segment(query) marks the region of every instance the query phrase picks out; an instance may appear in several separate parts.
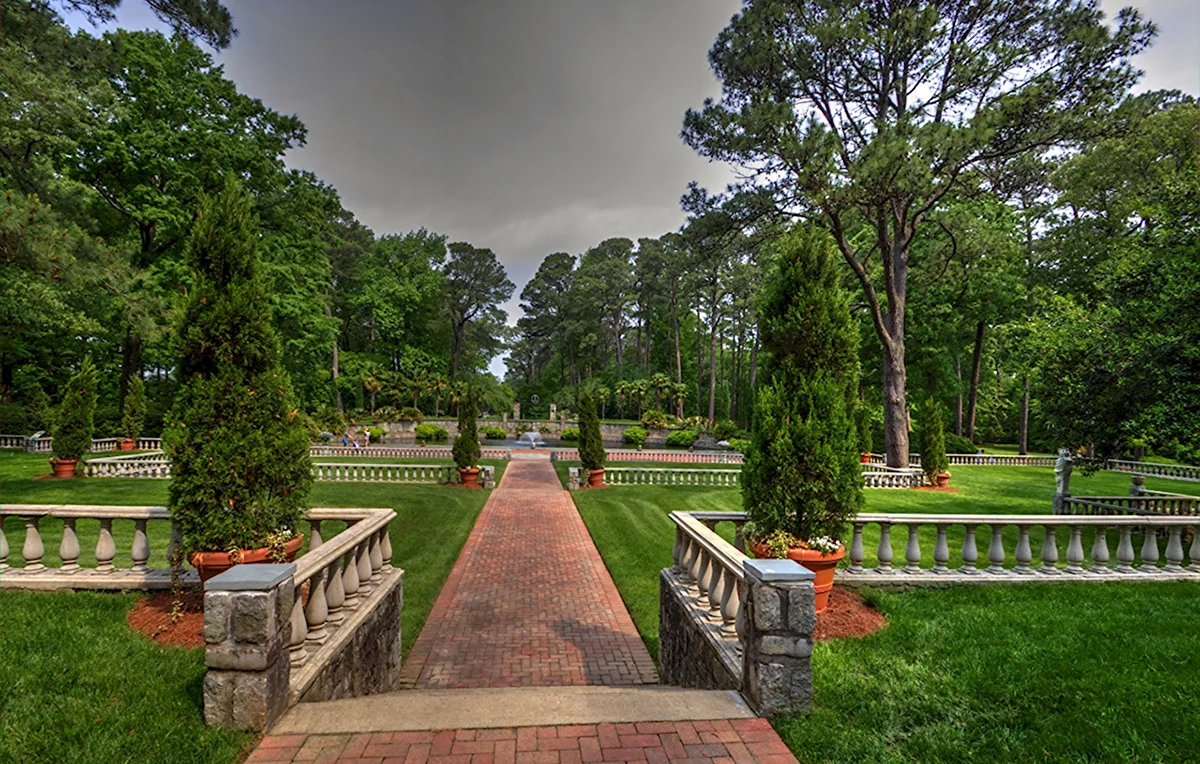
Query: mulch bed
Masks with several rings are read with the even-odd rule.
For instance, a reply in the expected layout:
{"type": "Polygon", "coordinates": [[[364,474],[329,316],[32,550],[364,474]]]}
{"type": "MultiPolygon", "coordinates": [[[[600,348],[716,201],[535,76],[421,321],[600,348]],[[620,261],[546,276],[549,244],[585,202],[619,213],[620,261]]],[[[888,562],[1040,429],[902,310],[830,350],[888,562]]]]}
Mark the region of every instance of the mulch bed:
{"type": "Polygon", "coordinates": [[[179,599],[181,607],[173,621],[172,614],[175,607],[176,597],[170,592],[157,593],[141,599],[128,613],[127,622],[134,631],[162,645],[195,648],[203,647],[203,597],[200,591],[190,591],[182,594],[179,599]]]}
{"type": "Polygon", "coordinates": [[[58,477],[52,473],[48,473],[34,476],[33,480],[53,480],[76,479],[83,477],[78,474],[63,478],[58,477]]]}
{"type": "Polygon", "coordinates": [[[944,488],[933,486],[915,486],[910,490],[927,491],[946,493],[959,493],[959,491],[952,487],[948,486],[944,488]]]}
{"type": "Polygon", "coordinates": [[[813,637],[815,641],[828,641],[851,637],[862,637],[880,630],[886,626],[887,622],[885,616],[867,603],[855,592],[835,586],[830,593],[829,607],[825,611],[817,615],[816,626],[813,637]]]}

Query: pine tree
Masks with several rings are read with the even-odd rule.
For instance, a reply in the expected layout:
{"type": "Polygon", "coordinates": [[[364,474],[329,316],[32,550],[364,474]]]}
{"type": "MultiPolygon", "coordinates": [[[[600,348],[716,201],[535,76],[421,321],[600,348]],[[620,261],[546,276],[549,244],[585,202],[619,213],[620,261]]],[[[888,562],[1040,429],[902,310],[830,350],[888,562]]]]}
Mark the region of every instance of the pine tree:
{"type": "Polygon", "coordinates": [[[937,475],[948,471],[949,463],[946,452],[944,423],[946,416],[946,408],[930,397],[918,411],[917,441],[922,468],[931,484],[935,484],[937,475]]]}
{"type": "Polygon", "coordinates": [[[141,433],[144,419],[145,407],[144,382],[139,374],[134,374],[129,379],[123,408],[122,431],[125,438],[132,440],[137,440],[141,433]]]}
{"type": "Polygon", "coordinates": [[[603,468],[607,456],[603,446],[600,431],[600,425],[591,391],[584,390],[579,393],[577,404],[579,417],[579,451],[582,468],[589,473],[603,468]]]}
{"type": "Polygon", "coordinates": [[[481,449],[478,438],[477,423],[477,391],[472,388],[468,388],[460,400],[458,408],[458,434],[454,440],[452,451],[455,462],[459,469],[469,469],[478,465],[478,461],[481,455],[481,449]]]}
{"type": "Polygon", "coordinates": [[[52,446],[56,458],[60,460],[78,460],[90,449],[94,430],[94,414],[96,406],[96,370],[90,358],[85,358],[79,371],[70,380],[54,421],[52,446]]]}
{"type": "Polygon", "coordinates": [[[308,437],[293,402],[290,382],[281,366],[280,344],[272,326],[268,282],[258,255],[259,223],[251,211],[251,198],[236,180],[230,179],[219,193],[204,200],[186,251],[193,282],[176,330],[179,389],[163,440],[173,468],[168,501],[174,519],[179,523],[187,550],[209,551],[262,548],[299,529],[311,483],[308,437]]]}
{"type": "Polygon", "coordinates": [[[823,537],[840,540],[846,521],[863,506],[859,445],[854,416],[858,383],[858,336],[824,233],[798,230],[783,237],[775,246],[773,278],[767,278],[760,310],[763,349],[767,351],[751,442],[742,477],[743,503],[752,524],[749,535],[759,540],[782,530],[801,542],[823,537]]]}

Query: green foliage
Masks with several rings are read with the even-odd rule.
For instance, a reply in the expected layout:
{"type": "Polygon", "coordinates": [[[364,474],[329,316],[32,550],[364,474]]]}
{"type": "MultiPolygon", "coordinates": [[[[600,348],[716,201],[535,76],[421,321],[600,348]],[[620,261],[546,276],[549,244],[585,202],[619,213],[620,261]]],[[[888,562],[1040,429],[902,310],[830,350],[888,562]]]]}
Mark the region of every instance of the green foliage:
{"type": "Polygon", "coordinates": [[[870,453],[873,449],[873,439],[872,428],[871,409],[864,404],[860,403],[855,409],[855,420],[858,437],[858,447],[861,453],[870,453]]]}
{"type": "Polygon", "coordinates": [[[623,442],[628,445],[631,445],[639,448],[643,446],[649,434],[645,428],[634,426],[626,429],[622,435],[623,442]]]}
{"type": "Polygon", "coordinates": [[[373,426],[366,428],[372,442],[377,442],[382,440],[386,432],[383,428],[373,426]]]}
{"type": "Polygon", "coordinates": [[[698,437],[698,433],[693,430],[682,429],[674,431],[669,434],[666,439],[665,444],[670,447],[678,447],[687,448],[692,446],[698,437]]]}
{"type": "Polygon", "coordinates": [[[488,426],[484,428],[484,435],[486,439],[493,440],[505,440],[508,436],[507,431],[501,427],[495,426],[488,426]]]}
{"type": "Polygon", "coordinates": [[[415,426],[415,437],[417,441],[428,442],[442,442],[448,439],[448,432],[445,428],[429,423],[422,423],[415,426]]]}
{"type": "Polygon", "coordinates": [[[168,505],[182,532],[186,549],[206,551],[261,548],[273,534],[298,532],[311,484],[308,436],[294,406],[289,380],[281,368],[279,342],[270,321],[268,291],[257,250],[260,223],[250,210],[250,197],[232,176],[220,192],[204,200],[186,251],[193,284],[176,329],[178,356],[176,371],[181,384],[163,441],[173,466],[168,505]]]}
{"type": "Polygon", "coordinates": [[[580,440],[580,429],[577,427],[570,427],[563,430],[561,434],[561,439],[566,442],[576,442],[580,440]]]}
{"type": "Polygon", "coordinates": [[[424,421],[424,416],[420,409],[410,406],[408,406],[400,410],[398,418],[399,421],[414,421],[420,423],[424,421]]]}
{"type": "Polygon", "coordinates": [[[744,454],[748,452],[752,444],[752,441],[748,439],[741,439],[735,438],[728,441],[730,449],[744,454]]]}
{"type": "Polygon", "coordinates": [[[458,434],[455,438],[452,449],[454,460],[459,469],[466,469],[477,466],[481,453],[477,429],[477,391],[469,388],[459,403],[458,418],[458,434]]]}
{"type": "Polygon", "coordinates": [[[753,538],[764,537],[782,529],[802,542],[821,537],[841,539],[846,522],[863,507],[858,444],[853,416],[858,384],[857,348],[858,337],[826,238],[818,231],[800,229],[781,237],[774,250],[772,277],[766,280],[760,314],[764,349],[769,353],[756,408],[752,444],[742,471],[743,503],[753,525],[753,538]]]}
{"type": "Polygon", "coordinates": [[[93,436],[93,421],[97,397],[97,388],[96,370],[90,358],[85,358],[79,372],[71,378],[56,416],[52,432],[54,453],[57,458],[63,460],[78,460],[90,449],[93,436]]]}
{"type": "Polygon", "coordinates": [[[978,448],[969,438],[948,432],[944,434],[945,451],[948,453],[965,454],[974,454],[978,452],[978,448]]]}
{"type": "Polygon", "coordinates": [[[144,383],[140,375],[133,375],[128,381],[123,409],[122,426],[122,432],[125,438],[135,440],[140,437],[142,430],[145,414],[145,402],[144,383]]]}
{"type": "Polygon", "coordinates": [[[729,420],[722,420],[715,423],[712,428],[711,433],[714,439],[718,441],[727,441],[739,433],[740,429],[736,423],[729,420]]]}
{"type": "Polygon", "coordinates": [[[595,406],[594,400],[590,391],[582,389],[577,398],[579,409],[579,451],[581,464],[583,469],[590,472],[603,468],[607,455],[604,449],[600,432],[600,425],[595,406]]]}
{"type": "Polygon", "coordinates": [[[945,408],[933,398],[929,398],[919,409],[917,420],[917,445],[921,460],[921,467],[932,483],[936,475],[948,471],[949,463],[946,453],[946,448],[944,424],[946,413],[945,408]]]}
{"type": "Polygon", "coordinates": [[[643,426],[649,429],[665,429],[668,425],[668,420],[667,416],[664,412],[654,409],[648,409],[642,415],[640,420],[643,426]]]}

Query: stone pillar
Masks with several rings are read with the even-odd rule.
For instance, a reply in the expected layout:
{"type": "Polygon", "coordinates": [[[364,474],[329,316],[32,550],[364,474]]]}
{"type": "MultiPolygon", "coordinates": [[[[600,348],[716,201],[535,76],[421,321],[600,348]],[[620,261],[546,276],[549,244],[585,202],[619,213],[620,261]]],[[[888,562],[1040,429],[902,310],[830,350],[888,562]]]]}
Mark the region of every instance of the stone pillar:
{"type": "Polygon", "coordinates": [[[513,417],[515,421],[520,421],[521,417],[520,410],[520,405],[519,401],[513,403],[513,417]]]}
{"type": "Polygon", "coordinates": [[[763,716],[808,712],[812,699],[812,672],[810,660],[813,645],[812,636],[816,624],[814,574],[791,560],[770,560],[748,559],[744,561],[745,579],[739,592],[743,608],[744,648],[742,691],[749,703],[763,716]]]}
{"type": "Polygon", "coordinates": [[[228,726],[247,731],[264,732],[286,711],[290,677],[290,666],[287,651],[291,629],[290,621],[295,594],[293,583],[296,564],[238,565],[206,582],[204,586],[204,625],[206,674],[202,691],[206,724],[228,726]]]}

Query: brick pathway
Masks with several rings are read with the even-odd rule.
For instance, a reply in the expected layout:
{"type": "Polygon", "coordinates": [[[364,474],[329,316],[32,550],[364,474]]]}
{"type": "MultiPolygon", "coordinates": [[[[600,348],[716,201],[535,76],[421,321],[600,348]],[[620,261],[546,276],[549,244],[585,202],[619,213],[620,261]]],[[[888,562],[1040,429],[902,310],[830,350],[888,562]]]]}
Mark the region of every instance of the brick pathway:
{"type": "Polygon", "coordinates": [[[247,761],[374,762],[378,764],[580,764],[598,762],[644,761],[653,764],[707,762],[718,764],[792,764],[796,761],[766,720],[754,718],[725,721],[664,722],[421,732],[404,732],[351,735],[306,735],[267,736],[247,761]]]}
{"type": "Polygon", "coordinates": [[[510,462],[468,539],[402,671],[402,686],[409,688],[479,688],[484,687],[657,684],[656,669],[578,513],[548,460],[510,462]]]}

